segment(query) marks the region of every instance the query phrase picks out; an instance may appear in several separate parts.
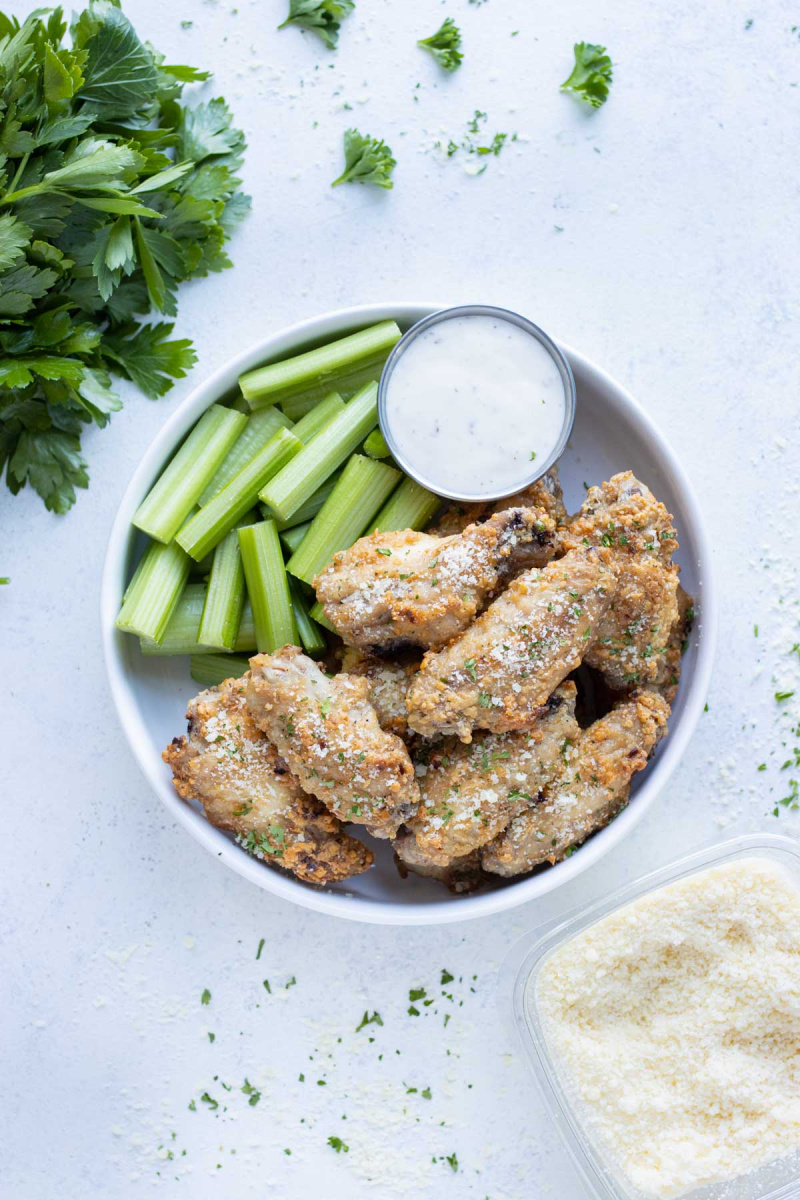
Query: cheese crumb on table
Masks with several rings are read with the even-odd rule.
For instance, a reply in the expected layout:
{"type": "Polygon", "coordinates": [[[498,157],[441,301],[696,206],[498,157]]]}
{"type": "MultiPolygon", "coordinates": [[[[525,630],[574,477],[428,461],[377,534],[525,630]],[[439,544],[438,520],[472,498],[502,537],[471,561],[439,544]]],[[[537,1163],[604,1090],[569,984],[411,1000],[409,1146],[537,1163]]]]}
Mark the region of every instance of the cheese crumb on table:
{"type": "Polygon", "coordinates": [[[651,1198],[679,1197],[703,1185],[730,1180],[800,1148],[800,892],[787,872],[767,858],[751,857],[699,872],[647,895],[604,918],[558,948],[544,961],[534,992],[548,1048],[589,1132],[636,1188],[651,1198]]]}

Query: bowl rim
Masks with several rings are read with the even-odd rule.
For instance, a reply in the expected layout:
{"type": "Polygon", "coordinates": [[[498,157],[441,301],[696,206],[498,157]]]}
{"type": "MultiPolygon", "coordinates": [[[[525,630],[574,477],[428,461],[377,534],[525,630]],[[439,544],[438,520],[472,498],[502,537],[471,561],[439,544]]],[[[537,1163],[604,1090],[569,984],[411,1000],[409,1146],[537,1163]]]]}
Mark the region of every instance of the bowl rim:
{"type": "Polygon", "coordinates": [[[124,584],[133,513],[172,450],[206,408],[230,390],[232,380],[258,361],[286,352],[294,344],[321,339],[352,327],[389,319],[414,320],[449,305],[406,301],[393,303],[376,303],[333,309],[277,330],[231,357],[188,393],[146,448],[123,493],[109,533],[100,586],[100,625],[106,672],[116,712],[137,766],[170,813],[208,852],[260,888],[304,908],[352,920],[385,925],[432,925],[456,923],[512,909],[557,889],[586,870],[622,840],[643,817],[676,768],[697,726],[708,692],[717,639],[717,599],[710,543],[697,497],[686,474],[658,427],[626,389],[589,359],[559,340],[558,344],[572,365],[595,378],[601,387],[615,392],[658,454],[682,497],[690,523],[702,574],[702,629],[691,685],[685,689],[680,723],[663,745],[656,768],[645,777],[632,804],[572,856],[548,870],[490,892],[420,903],[386,902],[308,887],[291,877],[267,870],[177,796],[161,762],[149,753],[149,734],[127,679],[121,651],[123,635],[114,626],[124,584]]]}

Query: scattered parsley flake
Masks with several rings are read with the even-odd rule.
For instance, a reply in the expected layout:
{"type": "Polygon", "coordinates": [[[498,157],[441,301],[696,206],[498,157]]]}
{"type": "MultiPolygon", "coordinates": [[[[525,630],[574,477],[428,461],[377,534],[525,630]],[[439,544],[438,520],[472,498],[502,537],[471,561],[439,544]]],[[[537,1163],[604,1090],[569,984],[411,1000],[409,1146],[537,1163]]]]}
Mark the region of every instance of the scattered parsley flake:
{"type": "Polygon", "coordinates": [[[256,960],[259,960],[265,944],[265,938],[262,937],[259,942],[256,956],[256,960]]]}
{"type": "Polygon", "coordinates": [[[791,698],[796,694],[793,690],[791,691],[775,691],[775,700],[780,703],[785,701],[791,698]]]}
{"type": "Polygon", "coordinates": [[[383,1026],[383,1021],[379,1012],[375,1010],[370,1017],[368,1010],[365,1011],[361,1021],[354,1031],[358,1032],[362,1029],[371,1024],[375,1024],[379,1026],[383,1026]]]}
{"type": "Polygon", "coordinates": [[[205,1005],[209,1005],[211,1000],[211,993],[208,988],[205,988],[201,995],[201,1004],[205,1005]]]}
{"type": "Polygon", "coordinates": [[[349,1152],[349,1147],[340,1137],[333,1135],[327,1139],[327,1144],[333,1148],[338,1153],[345,1152],[345,1153],[349,1152]]]}

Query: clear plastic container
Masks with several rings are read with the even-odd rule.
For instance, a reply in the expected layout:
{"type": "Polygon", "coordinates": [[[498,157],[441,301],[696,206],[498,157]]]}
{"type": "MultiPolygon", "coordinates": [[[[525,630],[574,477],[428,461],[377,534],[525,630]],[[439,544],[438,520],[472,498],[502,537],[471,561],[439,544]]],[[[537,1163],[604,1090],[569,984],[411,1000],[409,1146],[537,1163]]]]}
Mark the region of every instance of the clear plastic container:
{"type": "MultiPolygon", "coordinates": [[[[652,1200],[632,1185],[596,1138],[579,1106],[569,1095],[556,1058],[551,1054],[537,1009],[536,983],[550,953],[616,910],[664,886],[708,868],[746,858],[765,858],[781,865],[790,874],[800,892],[800,846],[791,838],[768,835],[744,836],[692,853],[622,888],[587,909],[573,913],[534,932],[518,945],[506,969],[513,977],[513,1019],[534,1070],[540,1093],[589,1194],[597,1200],[652,1200]]],[[[788,1200],[800,1197],[800,1151],[731,1181],[703,1186],[683,1195],[680,1200],[788,1200]]]]}

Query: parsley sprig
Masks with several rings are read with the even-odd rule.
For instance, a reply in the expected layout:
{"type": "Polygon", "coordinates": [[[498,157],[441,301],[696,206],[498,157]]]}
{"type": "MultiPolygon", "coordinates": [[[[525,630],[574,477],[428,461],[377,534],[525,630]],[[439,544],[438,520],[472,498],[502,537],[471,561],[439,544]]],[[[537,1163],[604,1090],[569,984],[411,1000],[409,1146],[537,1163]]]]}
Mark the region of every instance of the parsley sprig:
{"type": "Polygon", "coordinates": [[[461,40],[461,33],[459,28],[451,17],[447,17],[437,31],[429,37],[418,41],[418,45],[430,51],[443,69],[447,72],[453,72],[460,66],[464,55],[460,52],[461,40]]]}
{"type": "Polygon", "coordinates": [[[290,0],[287,19],[277,28],[282,29],[293,24],[316,33],[329,49],[335,49],[337,45],[341,21],[351,13],[355,6],[353,0],[290,0]]]}
{"type": "Polygon", "coordinates": [[[349,182],[369,184],[390,190],[393,186],[391,175],[396,162],[390,149],[383,140],[373,138],[369,135],[362,135],[357,129],[348,129],[344,135],[345,168],[341,175],[333,181],[332,187],[349,182]]]}
{"type": "Polygon", "coordinates": [[[574,44],[575,65],[570,75],[561,86],[561,91],[571,93],[595,108],[601,107],[607,99],[613,78],[613,66],[604,46],[583,42],[574,44]]]}
{"type": "Polygon", "coordinates": [[[194,365],[195,355],[188,339],[171,340],[172,323],[142,324],[150,312],[175,317],[178,283],[231,266],[223,245],[250,205],[238,190],[244,140],[222,98],[187,107],[181,101],[185,85],[208,79],[208,74],[187,66],[170,65],[139,36],[119,7],[107,0],[93,0],[68,29],[60,8],[36,11],[24,23],[0,13],[0,465],[12,494],[31,484],[51,511],[66,513],[89,480],[80,442],[85,424],[104,427],[122,402],[111,384],[111,373],[127,378],[153,399],[161,396],[194,365]]]}

